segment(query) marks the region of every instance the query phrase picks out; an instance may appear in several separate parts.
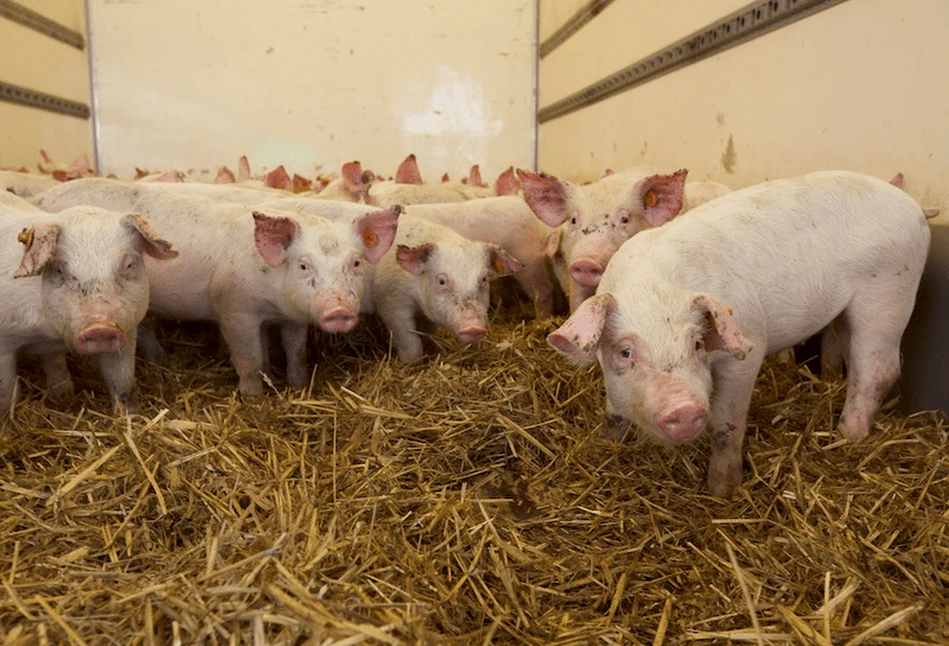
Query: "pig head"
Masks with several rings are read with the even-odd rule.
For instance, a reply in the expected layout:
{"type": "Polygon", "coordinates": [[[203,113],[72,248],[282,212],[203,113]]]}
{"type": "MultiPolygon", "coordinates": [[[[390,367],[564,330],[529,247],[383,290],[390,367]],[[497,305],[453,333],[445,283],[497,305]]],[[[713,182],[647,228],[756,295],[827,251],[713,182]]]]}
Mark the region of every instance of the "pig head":
{"type": "Polygon", "coordinates": [[[330,221],[322,217],[303,214],[276,217],[257,211],[253,212],[255,244],[258,252],[270,268],[287,272],[282,295],[283,306],[301,319],[310,319],[326,332],[343,333],[351,331],[358,321],[358,314],[366,287],[364,262],[375,264],[391,246],[395,238],[401,207],[394,206],[360,216],[352,223],[330,221]]]}
{"type": "Polygon", "coordinates": [[[419,279],[419,306],[423,314],[432,322],[449,330],[463,343],[472,343],[482,340],[487,331],[487,316],[490,280],[519,271],[524,266],[497,245],[464,240],[459,245],[450,239],[436,242],[428,242],[412,247],[400,245],[396,253],[396,259],[400,267],[419,279]]]}
{"type": "Polygon", "coordinates": [[[537,216],[548,225],[559,229],[559,236],[548,241],[548,252],[558,274],[569,274],[570,280],[564,287],[572,312],[586,299],[593,295],[609,260],[625,241],[645,228],[659,226],[675,217],[682,208],[686,169],[672,174],[616,173],[590,185],[581,187],[549,175],[517,170],[524,187],[524,198],[537,216]],[[558,263],[565,264],[565,271],[556,269],[558,263]]]}
{"type": "Polygon", "coordinates": [[[117,215],[97,209],[79,207],[65,211],[71,216],[62,223],[43,223],[24,229],[18,237],[24,248],[23,256],[13,278],[42,276],[42,299],[45,318],[60,334],[67,347],[81,354],[119,353],[124,349],[130,337],[134,344],[136,328],[148,308],[149,293],[142,252],[160,260],[177,256],[169,243],[159,238],[143,218],[133,214],[120,217],[118,226],[112,225],[117,215]]]}
{"type": "Polygon", "coordinates": [[[654,438],[669,443],[680,444],[692,442],[702,433],[709,418],[710,397],[712,392],[712,362],[726,358],[742,360],[752,347],[738,328],[731,310],[708,295],[687,293],[671,287],[667,290],[643,290],[623,300],[610,293],[598,294],[584,301],[560,328],[548,336],[548,342],[569,359],[578,363],[587,362],[596,354],[603,372],[607,398],[607,423],[627,421],[654,438]]]}

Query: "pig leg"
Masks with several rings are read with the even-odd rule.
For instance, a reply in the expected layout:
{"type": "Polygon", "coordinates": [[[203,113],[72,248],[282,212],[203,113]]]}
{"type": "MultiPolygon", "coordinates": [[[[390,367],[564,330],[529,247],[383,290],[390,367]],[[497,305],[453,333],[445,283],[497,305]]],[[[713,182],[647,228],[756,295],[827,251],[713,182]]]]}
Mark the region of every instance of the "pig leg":
{"type": "Polygon", "coordinates": [[[570,312],[575,311],[579,305],[596,293],[596,288],[590,288],[584,287],[571,280],[569,288],[569,298],[570,312]]]}
{"type": "Polygon", "coordinates": [[[4,349],[0,351],[0,408],[0,419],[6,419],[8,413],[16,402],[17,392],[16,357],[15,350],[4,349]]]}
{"type": "Polygon", "coordinates": [[[763,360],[763,351],[756,349],[765,345],[761,342],[743,361],[731,358],[722,359],[713,369],[715,395],[711,401],[709,426],[710,440],[710,460],[707,482],[711,494],[721,498],[730,498],[734,489],[742,481],[742,444],[747,425],[747,416],[757,375],[763,360]]]}
{"type": "Polygon", "coordinates": [[[134,379],[136,338],[130,338],[123,348],[119,352],[111,353],[102,353],[97,356],[98,368],[106,384],[113,401],[113,412],[117,415],[137,412],[138,407],[134,397],[134,379]]]}
{"type": "Polygon", "coordinates": [[[280,325],[281,338],[286,358],[287,372],[287,381],[292,388],[299,389],[305,388],[308,382],[307,355],[307,343],[309,327],[307,323],[287,322],[280,325]]]}
{"type": "Polygon", "coordinates": [[[74,385],[66,364],[66,354],[61,352],[45,353],[40,356],[41,365],[45,374],[49,401],[59,403],[72,396],[74,392],[74,385]]]}
{"type": "Polygon", "coordinates": [[[230,350],[231,362],[238,374],[239,380],[239,390],[242,395],[249,396],[262,396],[264,392],[261,372],[264,366],[261,332],[262,325],[260,320],[254,316],[237,312],[223,316],[219,319],[219,327],[226,343],[230,350]]]}
{"type": "Polygon", "coordinates": [[[404,363],[409,363],[420,359],[424,353],[423,341],[415,323],[416,308],[414,302],[408,299],[400,298],[399,300],[387,302],[383,307],[381,303],[378,309],[379,314],[392,336],[392,342],[400,360],[404,363]]]}
{"type": "Polygon", "coordinates": [[[157,321],[152,317],[148,316],[138,325],[137,338],[137,347],[141,352],[146,361],[153,364],[158,364],[165,360],[167,355],[157,339],[157,321]]]}
{"type": "Polygon", "coordinates": [[[875,289],[870,293],[858,294],[847,308],[846,319],[850,332],[846,399],[838,426],[840,436],[852,441],[859,440],[868,434],[876,411],[889,390],[900,374],[900,341],[912,311],[914,300],[906,295],[915,293],[915,285],[905,285],[901,281],[881,290],[875,289]]]}
{"type": "Polygon", "coordinates": [[[847,327],[845,317],[841,316],[836,319],[822,331],[821,340],[820,358],[821,366],[821,376],[825,378],[832,375],[842,376],[846,362],[846,352],[849,342],[849,331],[847,327]]]}
{"type": "Polygon", "coordinates": [[[511,275],[514,279],[531,299],[534,305],[535,316],[538,320],[548,318],[553,315],[553,289],[547,274],[545,256],[539,255],[533,262],[529,262],[519,271],[511,275]]]}

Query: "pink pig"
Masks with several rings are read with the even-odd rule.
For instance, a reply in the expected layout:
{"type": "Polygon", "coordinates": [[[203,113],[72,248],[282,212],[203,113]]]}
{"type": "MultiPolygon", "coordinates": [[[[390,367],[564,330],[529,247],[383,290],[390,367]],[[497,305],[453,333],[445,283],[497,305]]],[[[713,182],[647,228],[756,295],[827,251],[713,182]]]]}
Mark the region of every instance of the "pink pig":
{"type": "Polygon", "coordinates": [[[261,372],[264,367],[261,327],[266,323],[279,324],[287,360],[288,382],[297,389],[307,382],[306,349],[308,323],[332,333],[348,332],[355,326],[366,286],[365,265],[378,262],[395,238],[401,208],[375,209],[348,222],[331,222],[325,218],[275,209],[256,210],[252,207],[170,192],[163,188],[96,179],[78,180],[50,189],[38,197],[40,207],[53,211],[78,203],[91,203],[111,208],[125,207],[147,215],[153,223],[180,239],[179,257],[171,262],[146,264],[151,287],[150,311],[158,317],[179,320],[215,320],[230,349],[232,362],[239,376],[241,394],[263,395],[261,372]]]}
{"type": "Polygon", "coordinates": [[[0,337],[4,341],[0,353],[0,405],[5,412],[15,402],[17,355],[20,351],[40,355],[52,400],[70,395],[74,387],[66,366],[65,353],[70,350],[95,360],[110,393],[115,413],[134,410],[134,357],[137,327],[148,309],[149,287],[143,261],[143,253],[166,262],[178,253],[156,234],[140,215],[116,213],[89,206],[76,206],[54,216],[28,205],[19,205],[12,196],[0,200],[0,257],[5,259],[0,285],[0,296],[5,304],[0,315],[0,337]]]}
{"type": "Polygon", "coordinates": [[[742,444],[755,381],[764,357],[801,342],[832,323],[843,333],[848,379],[846,399],[837,432],[853,441],[867,435],[877,408],[900,372],[900,339],[910,317],[931,236],[922,209],[909,195],[881,180],[852,172],[828,171],[757,185],[722,196],[696,209],[692,215],[640,234],[626,242],[607,267],[595,296],[582,303],[562,326],[547,338],[556,349],[578,363],[598,356],[606,386],[608,423],[630,422],[648,434],[673,443],[691,443],[708,426],[712,450],[707,482],[712,494],[728,498],[742,477],[742,444]]]}
{"type": "Polygon", "coordinates": [[[646,228],[659,226],[675,217],[682,208],[687,170],[665,175],[648,171],[611,174],[594,183],[580,187],[548,175],[518,169],[518,175],[524,187],[524,199],[538,217],[548,225],[555,228],[547,242],[547,251],[556,266],[562,266],[558,276],[568,297],[571,311],[593,294],[610,258],[625,241],[646,228]]]}

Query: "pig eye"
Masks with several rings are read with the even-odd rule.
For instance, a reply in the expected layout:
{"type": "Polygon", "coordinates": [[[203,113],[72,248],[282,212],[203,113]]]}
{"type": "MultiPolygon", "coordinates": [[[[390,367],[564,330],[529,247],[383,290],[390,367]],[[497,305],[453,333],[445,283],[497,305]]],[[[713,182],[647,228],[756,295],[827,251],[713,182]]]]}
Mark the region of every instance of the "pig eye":
{"type": "Polygon", "coordinates": [[[361,260],[357,258],[356,260],[355,258],[353,265],[357,268],[361,266],[361,260]]]}
{"type": "Polygon", "coordinates": [[[446,279],[443,277],[439,277],[438,280],[438,284],[441,286],[445,286],[447,283],[446,279]]]}
{"type": "Polygon", "coordinates": [[[571,218],[571,225],[575,225],[577,224],[577,220],[576,216],[575,216],[571,218]]]}
{"type": "Polygon", "coordinates": [[[695,342],[695,351],[699,351],[703,349],[704,349],[704,341],[701,339],[697,339],[695,342]]]}
{"type": "Polygon", "coordinates": [[[628,224],[629,222],[629,218],[628,216],[624,216],[621,220],[621,223],[624,224],[628,224]]]}
{"type": "Polygon", "coordinates": [[[632,357],[632,350],[629,348],[623,348],[620,352],[621,357],[625,359],[631,359],[632,357]]]}

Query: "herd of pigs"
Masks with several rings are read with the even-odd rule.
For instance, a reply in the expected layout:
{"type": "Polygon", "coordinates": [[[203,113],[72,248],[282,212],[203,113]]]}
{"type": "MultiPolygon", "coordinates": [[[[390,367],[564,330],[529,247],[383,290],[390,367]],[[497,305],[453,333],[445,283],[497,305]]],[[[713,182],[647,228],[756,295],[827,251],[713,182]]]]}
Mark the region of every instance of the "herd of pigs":
{"type": "Polygon", "coordinates": [[[606,389],[606,426],[616,429],[634,428],[670,443],[691,443],[708,427],[710,443],[709,491],[728,498],[742,477],[742,443],[755,380],[764,358],[822,332],[824,360],[845,364],[849,383],[837,432],[851,441],[867,435],[880,402],[900,373],[900,339],[911,315],[930,240],[927,212],[902,190],[901,175],[889,182],[855,172],[823,171],[734,190],[713,182],[687,182],[687,171],[631,168],[582,186],[545,174],[510,168],[489,188],[475,166],[465,182],[424,183],[411,154],[388,181],[350,161],[337,176],[312,185],[279,169],[255,180],[244,157],[237,176],[223,167],[213,184],[185,181],[181,173],[144,174],[135,180],[88,177],[88,168],[60,168],[49,174],[0,171],[0,252],[3,262],[0,288],[0,404],[12,411],[17,396],[17,353],[38,354],[52,402],[73,392],[65,354],[71,351],[95,360],[119,413],[133,409],[135,350],[156,361],[163,354],[151,318],[216,322],[229,350],[243,396],[261,396],[268,352],[264,326],[278,326],[291,388],[305,387],[309,376],[306,354],[310,325],[332,334],[352,331],[362,313],[378,313],[401,362],[417,361],[424,353],[422,336],[441,326],[465,344],[486,337],[491,281],[510,274],[530,299],[538,318],[553,316],[557,291],[566,295],[570,315],[547,341],[573,363],[600,361],[606,389]]]}

